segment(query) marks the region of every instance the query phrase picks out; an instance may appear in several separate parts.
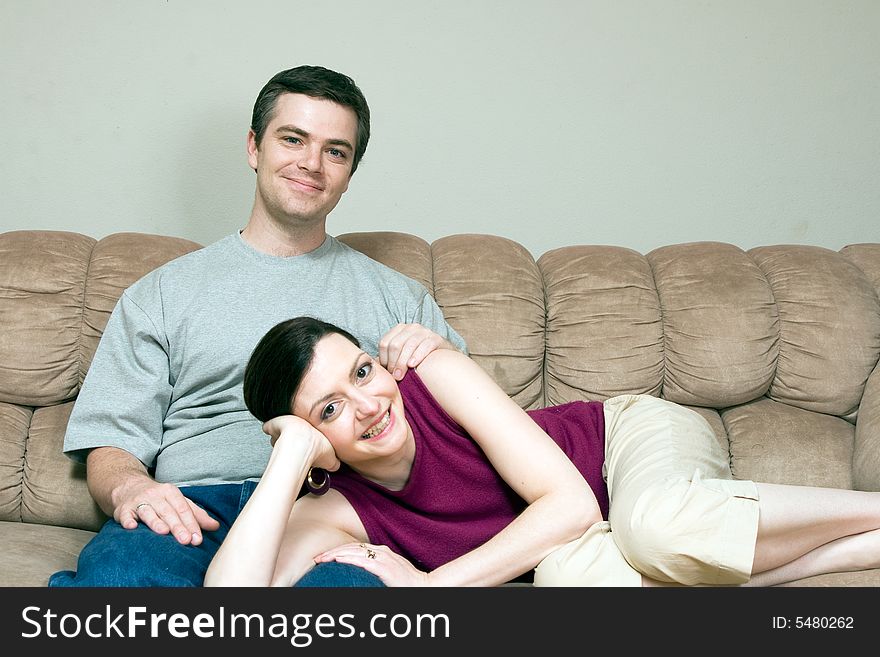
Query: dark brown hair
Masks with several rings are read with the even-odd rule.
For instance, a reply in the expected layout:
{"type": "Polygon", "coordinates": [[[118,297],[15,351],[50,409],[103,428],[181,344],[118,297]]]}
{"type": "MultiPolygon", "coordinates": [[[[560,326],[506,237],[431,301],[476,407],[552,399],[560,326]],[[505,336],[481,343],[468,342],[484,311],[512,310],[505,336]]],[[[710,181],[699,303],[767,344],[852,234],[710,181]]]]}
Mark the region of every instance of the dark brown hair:
{"type": "Polygon", "coordinates": [[[322,338],[331,334],[339,334],[360,348],[359,341],[347,331],[337,326],[312,317],[302,316],[280,322],[267,332],[259,342],[252,353],[246,366],[243,385],[245,403],[249,411],[260,421],[265,422],[277,416],[291,414],[295,395],[313,360],[315,347],[322,338]]]}

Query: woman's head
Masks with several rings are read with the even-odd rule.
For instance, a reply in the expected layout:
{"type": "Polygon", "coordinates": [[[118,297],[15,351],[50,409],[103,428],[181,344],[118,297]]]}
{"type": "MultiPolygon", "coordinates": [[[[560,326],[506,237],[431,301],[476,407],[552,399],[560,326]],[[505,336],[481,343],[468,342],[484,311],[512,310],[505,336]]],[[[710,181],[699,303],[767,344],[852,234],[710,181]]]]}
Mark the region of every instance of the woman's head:
{"type": "Polygon", "coordinates": [[[308,317],[300,317],[282,322],[271,329],[257,345],[246,367],[244,381],[244,394],[246,405],[253,415],[264,422],[281,415],[293,414],[307,421],[327,438],[341,460],[369,476],[370,464],[379,464],[389,457],[411,456],[412,447],[399,387],[394,377],[371,356],[362,351],[356,339],[347,332],[331,324],[308,317]]]}
{"type": "Polygon", "coordinates": [[[359,342],[353,335],[338,326],[310,317],[297,317],[279,323],[267,332],[255,348],[246,366],[244,378],[244,400],[249,411],[262,422],[281,415],[292,414],[293,400],[305,375],[310,369],[318,342],[328,335],[335,334],[343,337],[359,348],[359,342]]]}

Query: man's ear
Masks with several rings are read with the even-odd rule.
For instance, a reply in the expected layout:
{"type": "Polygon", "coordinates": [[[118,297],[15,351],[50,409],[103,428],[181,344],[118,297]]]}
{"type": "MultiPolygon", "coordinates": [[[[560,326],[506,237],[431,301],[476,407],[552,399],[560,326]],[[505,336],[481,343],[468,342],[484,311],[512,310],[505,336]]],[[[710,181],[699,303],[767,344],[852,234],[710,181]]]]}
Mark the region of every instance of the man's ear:
{"type": "Polygon", "coordinates": [[[259,148],[257,144],[255,132],[251,129],[249,129],[247,137],[247,142],[248,164],[255,171],[257,170],[258,154],[259,148]]]}

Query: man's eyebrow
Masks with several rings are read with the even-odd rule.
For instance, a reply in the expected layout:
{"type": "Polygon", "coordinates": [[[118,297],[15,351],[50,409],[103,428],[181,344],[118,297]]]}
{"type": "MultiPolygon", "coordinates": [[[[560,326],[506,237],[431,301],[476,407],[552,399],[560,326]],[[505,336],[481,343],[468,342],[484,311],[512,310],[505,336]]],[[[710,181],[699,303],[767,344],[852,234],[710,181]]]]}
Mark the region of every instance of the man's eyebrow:
{"type": "MultiPolygon", "coordinates": [[[[281,125],[276,130],[276,134],[292,133],[308,139],[312,136],[310,133],[293,125],[281,125]]],[[[325,143],[329,145],[339,146],[343,146],[353,151],[354,149],[351,143],[344,139],[328,139],[325,143]]]]}
{"type": "MultiPolygon", "coordinates": [[[[324,403],[336,395],[336,392],[330,392],[314,402],[310,408],[309,412],[309,416],[314,414],[316,407],[324,403]]],[[[349,373],[349,378],[353,379],[357,371],[360,367],[360,362],[363,355],[363,351],[355,360],[353,365],[349,373]]]]}

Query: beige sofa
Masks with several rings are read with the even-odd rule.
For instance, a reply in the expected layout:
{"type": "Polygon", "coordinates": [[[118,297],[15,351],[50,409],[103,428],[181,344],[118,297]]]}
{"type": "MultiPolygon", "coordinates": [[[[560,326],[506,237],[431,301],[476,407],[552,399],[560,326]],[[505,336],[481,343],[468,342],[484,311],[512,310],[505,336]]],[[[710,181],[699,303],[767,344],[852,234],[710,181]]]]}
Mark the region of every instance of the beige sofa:
{"type": "MultiPolygon", "coordinates": [[[[774,245],[744,251],[730,244],[705,242],[666,246],[644,254],[614,246],[572,246],[547,252],[536,260],[519,244],[497,236],[454,235],[429,243],[409,234],[375,232],[341,236],[350,245],[422,282],[433,292],[451,324],[466,338],[473,356],[522,407],[532,408],[574,399],[601,399],[621,393],[650,393],[693,407],[707,418],[728,450],[734,476],[762,481],[880,490],[880,244],[856,244],[837,252],[810,246],[774,245]]],[[[43,586],[54,570],[75,568],[77,553],[106,519],[88,495],[84,471],[61,454],[63,430],[107,318],[122,290],[152,268],[200,246],[190,241],[164,236],[120,232],[99,240],[69,232],[19,231],[0,234],[0,586],[43,586]]],[[[880,585],[880,570],[810,578],[803,585],[880,585]]]]}

